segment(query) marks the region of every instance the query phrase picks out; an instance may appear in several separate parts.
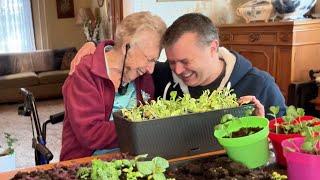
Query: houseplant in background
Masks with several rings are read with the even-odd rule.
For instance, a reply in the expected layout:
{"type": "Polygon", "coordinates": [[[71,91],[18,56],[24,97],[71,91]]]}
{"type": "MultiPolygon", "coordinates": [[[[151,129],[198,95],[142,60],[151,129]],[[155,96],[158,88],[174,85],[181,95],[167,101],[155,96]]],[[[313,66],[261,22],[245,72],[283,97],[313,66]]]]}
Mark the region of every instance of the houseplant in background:
{"type": "Polygon", "coordinates": [[[98,43],[100,39],[99,35],[101,19],[100,16],[95,16],[97,17],[93,20],[86,20],[83,25],[84,34],[85,34],[87,42],[88,41],[92,41],[96,43],[98,43]]]}
{"type": "Polygon", "coordinates": [[[96,43],[100,40],[100,29],[101,19],[100,14],[98,9],[95,9],[95,15],[93,14],[91,9],[89,8],[80,8],[78,11],[78,13],[76,19],[76,24],[82,25],[83,27],[83,31],[85,35],[87,41],[92,41],[96,43]]]}
{"type": "Polygon", "coordinates": [[[227,114],[222,117],[220,124],[215,127],[214,135],[218,140],[218,141],[226,150],[229,157],[233,160],[237,162],[241,162],[249,168],[255,168],[264,165],[268,162],[269,158],[268,139],[269,128],[268,124],[269,120],[263,117],[253,116],[248,116],[240,118],[235,117],[231,115],[227,114]]]}
{"type": "Polygon", "coordinates": [[[13,146],[14,142],[15,142],[18,140],[14,138],[8,133],[4,133],[6,141],[7,146],[6,148],[2,147],[0,147],[0,172],[3,172],[13,170],[16,168],[15,159],[15,154],[13,146]]]}
{"type": "Polygon", "coordinates": [[[290,139],[285,140],[282,142],[283,152],[287,162],[287,167],[288,175],[289,179],[294,180],[314,180],[319,179],[320,163],[320,135],[319,137],[320,129],[320,125],[315,127],[305,127],[301,134],[305,137],[298,137],[290,139]]]}
{"type": "Polygon", "coordinates": [[[285,116],[277,118],[276,117],[279,111],[279,107],[273,106],[269,108],[272,113],[268,115],[275,117],[274,118],[274,119],[270,121],[269,126],[270,131],[269,136],[270,139],[273,146],[276,157],[276,162],[282,166],[286,166],[286,161],[284,156],[283,155],[283,150],[281,144],[282,141],[286,139],[297,137],[301,137],[300,133],[303,129],[305,127],[312,126],[316,125],[320,123],[319,119],[315,118],[311,116],[305,116],[305,113],[303,109],[292,106],[287,107],[285,116]]]}

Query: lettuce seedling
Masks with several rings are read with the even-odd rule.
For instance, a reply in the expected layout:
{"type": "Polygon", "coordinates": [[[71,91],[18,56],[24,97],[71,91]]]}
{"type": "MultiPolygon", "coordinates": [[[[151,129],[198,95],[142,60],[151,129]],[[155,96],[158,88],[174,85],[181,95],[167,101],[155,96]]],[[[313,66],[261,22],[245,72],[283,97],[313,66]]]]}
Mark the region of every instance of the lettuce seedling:
{"type": "Polygon", "coordinates": [[[301,131],[301,135],[304,136],[304,142],[302,143],[300,148],[294,143],[292,139],[287,140],[292,144],[293,147],[285,147],[288,151],[295,152],[301,152],[316,155],[320,155],[320,135],[319,137],[320,131],[320,126],[311,127],[307,127],[305,126],[301,131]]]}
{"type": "Polygon", "coordinates": [[[92,161],[92,167],[83,167],[78,170],[77,174],[77,178],[85,180],[86,179],[98,180],[105,179],[117,180],[124,177],[129,180],[145,179],[145,178],[157,180],[166,180],[164,173],[169,166],[168,161],[160,157],[156,157],[149,161],[142,161],[142,159],[146,158],[147,154],[143,155],[140,155],[131,160],[126,159],[118,160],[114,160],[110,162],[105,162],[101,160],[96,160],[96,159],[92,161]]]}
{"type": "Polygon", "coordinates": [[[138,171],[142,173],[143,175],[148,177],[148,179],[161,180],[166,180],[164,173],[169,166],[169,165],[168,161],[160,157],[156,157],[151,160],[153,161],[145,161],[137,162],[137,167],[138,171]]]}
{"type": "Polygon", "coordinates": [[[277,134],[279,134],[281,129],[285,134],[296,133],[300,133],[303,129],[304,128],[312,125],[316,122],[320,120],[316,118],[312,119],[314,120],[306,121],[301,121],[301,119],[305,114],[305,113],[304,109],[300,108],[297,108],[291,105],[292,106],[287,107],[286,111],[286,115],[282,117],[282,118],[284,122],[280,124],[277,121],[276,115],[279,113],[279,107],[277,106],[272,106],[268,109],[272,112],[268,114],[276,119],[275,125],[276,129],[275,129],[277,134]]]}
{"type": "Polygon", "coordinates": [[[313,127],[307,127],[303,130],[301,134],[305,137],[303,144],[301,145],[301,149],[305,152],[311,154],[319,155],[320,153],[320,145],[319,147],[320,137],[319,135],[320,131],[320,126],[317,126],[313,127]]]}
{"type": "Polygon", "coordinates": [[[220,124],[219,124],[215,126],[215,130],[221,130],[225,132],[227,134],[223,137],[227,137],[232,138],[232,134],[234,132],[230,130],[235,128],[232,128],[232,126],[238,127],[241,126],[241,121],[240,123],[239,118],[232,116],[234,115],[229,114],[225,114],[221,119],[220,124]]]}
{"type": "Polygon", "coordinates": [[[131,109],[122,109],[122,114],[127,120],[132,121],[142,121],[147,120],[158,119],[168,117],[181,115],[191,113],[196,113],[219,109],[237,107],[239,106],[236,96],[233,92],[229,85],[228,87],[224,88],[221,90],[215,90],[211,92],[209,90],[205,90],[201,96],[198,99],[192,98],[190,94],[184,94],[183,97],[177,97],[177,92],[175,91],[170,92],[170,96],[169,100],[159,98],[155,101],[145,102],[145,105],[135,108],[131,109]]]}

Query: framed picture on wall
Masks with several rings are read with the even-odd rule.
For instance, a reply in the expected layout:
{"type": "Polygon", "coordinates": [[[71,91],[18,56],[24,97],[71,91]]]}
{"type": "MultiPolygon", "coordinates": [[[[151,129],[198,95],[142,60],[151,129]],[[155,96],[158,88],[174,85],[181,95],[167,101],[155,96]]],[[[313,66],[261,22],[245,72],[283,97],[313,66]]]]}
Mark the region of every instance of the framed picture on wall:
{"type": "Polygon", "coordinates": [[[57,12],[58,18],[74,18],[74,5],[73,0],[56,0],[57,12]]]}

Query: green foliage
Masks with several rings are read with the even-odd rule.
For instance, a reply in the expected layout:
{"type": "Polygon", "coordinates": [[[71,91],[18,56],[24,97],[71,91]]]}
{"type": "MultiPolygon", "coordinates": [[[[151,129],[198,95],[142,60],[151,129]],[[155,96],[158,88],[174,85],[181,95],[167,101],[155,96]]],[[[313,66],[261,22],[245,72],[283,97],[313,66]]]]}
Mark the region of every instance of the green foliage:
{"type": "Polygon", "coordinates": [[[144,178],[156,180],[166,180],[164,173],[169,166],[168,161],[160,157],[156,157],[149,161],[144,161],[140,160],[147,157],[147,155],[140,155],[131,160],[126,159],[118,160],[114,160],[110,162],[106,162],[99,160],[92,160],[92,167],[84,167],[79,169],[77,173],[77,178],[85,180],[87,179],[98,180],[117,180],[121,177],[126,177],[127,180],[135,180],[144,178]]]}
{"type": "Polygon", "coordinates": [[[12,154],[14,153],[14,149],[13,147],[14,143],[18,140],[16,138],[12,137],[12,135],[8,133],[5,132],[4,134],[5,136],[7,146],[7,150],[6,148],[3,152],[0,152],[0,156],[12,154]]]}
{"type": "Polygon", "coordinates": [[[280,109],[280,107],[278,106],[271,106],[269,109],[271,113],[268,113],[268,115],[272,116],[275,120],[276,134],[278,134],[279,130],[279,125],[277,121],[277,114],[279,113],[280,109]]]}
{"type": "Polygon", "coordinates": [[[166,180],[164,173],[169,166],[169,165],[168,161],[160,157],[156,157],[151,160],[153,161],[147,161],[137,162],[137,167],[138,171],[142,173],[143,175],[148,177],[148,179],[161,180],[166,180]]]}
{"type": "Polygon", "coordinates": [[[285,175],[282,175],[277,172],[272,172],[272,180],[285,180],[289,178],[285,175]]]}
{"type": "MultiPolygon", "coordinates": [[[[232,138],[232,134],[234,129],[237,129],[237,127],[244,127],[244,126],[241,122],[238,117],[234,117],[233,115],[229,114],[225,114],[221,119],[220,124],[219,124],[215,126],[215,130],[219,130],[224,131],[226,135],[224,137],[232,138]]],[[[253,132],[248,132],[248,136],[249,135],[253,132]]]]}
{"type": "Polygon", "coordinates": [[[301,149],[305,152],[310,154],[314,154],[319,155],[320,153],[320,137],[319,135],[320,131],[320,127],[318,126],[314,126],[316,127],[305,127],[302,132],[301,134],[304,136],[304,141],[302,145],[301,144],[301,149]]]}
{"type": "Polygon", "coordinates": [[[312,120],[308,121],[301,121],[301,116],[302,118],[305,114],[305,113],[304,109],[300,108],[295,108],[297,107],[291,106],[287,107],[286,111],[286,115],[281,118],[285,121],[281,124],[277,122],[276,116],[279,112],[279,107],[277,106],[271,106],[269,110],[272,112],[268,114],[276,119],[275,125],[276,129],[276,133],[278,134],[281,127],[282,131],[286,134],[293,133],[299,133],[306,127],[308,127],[312,125],[316,122],[320,120],[316,118],[312,120]]]}
{"type": "Polygon", "coordinates": [[[236,96],[233,92],[233,90],[228,87],[221,90],[214,90],[211,94],[209,90],[205,90],[201,96],[197,99],[191,97],[190,94],[186,94],[182,97],[177,97],[177,92],[171,91],[169,100],[158,98],[156,102],[154,100],[149,103],[146,102],[146,105],[137,107],[132,109],[122,109],[122,113],[124,117],[131,121],[140,121],[149,120],[181,115],[191,113],[207,112],[206,111],[221,109],[235,107],[239,106],[236,96]]]}
{"type": "Polygon", "coordinates": [[[76,176],[80,179],[84,180],[88,180],[90,176],[91,172],[91,168],[85,167],[80,168],[77,172],[77,175],[76,176]]]}
{"type": "Polygon", "coordinates": [[[300,148],[296,145],[292,139],[289,139],[288,142],[290,142],[292,146],[293,147],[286,146],[288,147],[283,147],[287,150],[293,152],[301,152],[316,155],[320,155],[320,135],[319,137],[320,131],[320,126],[315,126],[313,127],[304,127],[301,131],[301,135],[304,136],[304,142],[302,143],[300,148]]]}

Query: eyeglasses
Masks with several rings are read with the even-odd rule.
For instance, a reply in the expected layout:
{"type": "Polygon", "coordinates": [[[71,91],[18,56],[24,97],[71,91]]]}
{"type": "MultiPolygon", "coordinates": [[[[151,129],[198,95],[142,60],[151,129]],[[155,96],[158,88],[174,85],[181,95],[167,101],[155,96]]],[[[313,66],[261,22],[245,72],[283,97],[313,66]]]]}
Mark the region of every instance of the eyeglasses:
{"type": "Polygon", "coordinates": [[[139,50],[143,56],[147,59],[148,63],[155,63],[157,60],[157,58],[150,58],[146,55],[145,54],[142,50],[142,47],[141,49],[139,45],[136,45],[137,49],[139,49],[139,50]]]}
{"type": "MultiPolygon", "coordinates": [[[[126,49],[125,53],[124,58],[122,69],[121,77],[120,82],[120,87],[119,85],[118,91],[119,95],[123,95],[127,92],[128,84],[128,83],[124,85],[123,80],[124,71],[126,59],[127,59],[128,50],[131,48],[130,45],[131,44],[126,44],[126,49]]],[[[150,57],[149,59],[138,45],[136,47],[138,48],[141,53],[147,60],[148,63],[154,63],[158,60],[155,58],[151,59],[150,57]]],[[[145,68],[137,68],[137,72],[139,75],[143,75],[146,71],[145,68]]]]}

